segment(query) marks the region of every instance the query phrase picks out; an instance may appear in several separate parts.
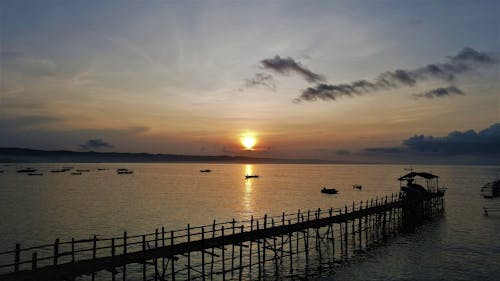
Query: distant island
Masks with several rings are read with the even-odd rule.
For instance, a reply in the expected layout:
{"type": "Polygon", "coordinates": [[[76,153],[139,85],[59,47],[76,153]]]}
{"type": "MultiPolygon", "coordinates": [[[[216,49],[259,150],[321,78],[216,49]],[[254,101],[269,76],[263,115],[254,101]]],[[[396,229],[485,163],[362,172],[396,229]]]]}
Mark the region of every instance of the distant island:
{"type": "Polygon", "coordinates": [[[81,152],[61,150],[51,151],[20,148],[0,148],[0,163],[97,163],[115,163],[119,162],[124,163],[234,163],[257,164],[343,164],[346,162],[334,161],[329,161],[313,159],[288,159],[266,158],[259,158],[239,156],[225,156],[227,155],[213,156],[185,155],[169,154],[133,153],[107,152],[94,152],[96,151],[81,152]]]}

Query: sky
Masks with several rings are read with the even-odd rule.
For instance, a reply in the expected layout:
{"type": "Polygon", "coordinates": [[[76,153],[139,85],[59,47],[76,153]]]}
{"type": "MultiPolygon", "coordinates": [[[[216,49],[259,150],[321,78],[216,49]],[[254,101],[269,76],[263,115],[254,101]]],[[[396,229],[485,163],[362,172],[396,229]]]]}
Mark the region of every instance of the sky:
{"type": "Polygon", "coordinates": [[[334,161],[353,161],[413,163],[500,164],[500,3],[496,1],[174,1],[20,1],[0,1],[0,147],[18,147],[55,150],[139,152],[203,155],[238,155],[258,157],[322,159],[334,161]],[[257,137],[257,145],[250,151],[243,149],[239,139],[248,133],[257,137]]]}

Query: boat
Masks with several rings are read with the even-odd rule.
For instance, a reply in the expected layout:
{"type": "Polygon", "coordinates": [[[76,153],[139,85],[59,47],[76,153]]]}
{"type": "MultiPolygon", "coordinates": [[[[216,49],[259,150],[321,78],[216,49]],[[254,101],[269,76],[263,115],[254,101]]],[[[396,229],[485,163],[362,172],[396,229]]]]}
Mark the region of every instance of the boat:
{"type": "Polygon", "coordinates": [[[321,189],[321,193],[330,194],[337,194],[338,192],[339,191],[334,188],[325,188],[327,187],[321,189]]]}
{"type": "Polygon", "coordinates": [[[356,184],[354,184],[353,187],[353,189],[356,189],[361,190],[362,189],[362,185],[356,184]]]}
{"type": "Polygon", "coordinates": [[[100,168],[96,169],[99,171],[108,170],[106,168],[100,168]]]}
{"type": "Polygon", "coordinates": [[[200,170],[201,173],[208,173],[212,171],[210,169],[206,169],[204,170],[200,170]]]}
{"type": "Polygon", "coordinates": [[[41,176],[44,174],[42,173],[29,173],[26,175],[33,176],[41,176]]]}
{"type": "Polygon", "coordinates": [[[4,171],[2,170],[0,170],[0,173],[4,173],[4,171]]]}
{"type": "Polygon", "coordinates": [[[71,175],[82,175],[82,173],[80,172],[72,172],[71,175]]]}
{"type": "Polygon", "coordinates": [[[495,197],[500,196],[500,180],[495,180],[495,181],[485,184],[481,189],[481,194],[482,194],[484,198],[491,198],[495,197]]]}
{"type": "Polygon", "coordinates": [[[88,169],[77,169],[76,172],[90,172],[90,170],[88,169]]]}
{"type": "Polygon", "coordinates": [[[63,169],[54,169],[52,170],[49,171],[53,173],[58,173],[65,172],[65,170],[63,169]]]}
{"type": "Polygon", "coordinates": [[[36,169],[32,168],[25,168],[23,169],[17,170],[17,173],[31,173],[36,172],[36,169]]]}
{"type": "Polygon", "coordinates": [[[120,168],[121,169],[117,169],[117,174],[133,174],[133,171],[128,169],[120,168]]]}
{"type": "Polygon", "coordinates": [[[246,180],[247,179],[252,178],[257,178],[260,176],[256,175],[245,175],[246,180]]]}

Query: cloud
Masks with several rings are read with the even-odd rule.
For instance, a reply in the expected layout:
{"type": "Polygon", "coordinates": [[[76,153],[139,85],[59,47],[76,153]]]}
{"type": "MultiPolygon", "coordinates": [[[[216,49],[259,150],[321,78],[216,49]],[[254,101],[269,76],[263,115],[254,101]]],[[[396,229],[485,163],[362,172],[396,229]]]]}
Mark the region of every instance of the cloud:
{"type": "Polygon", "coordinates": [[[106,142],[105,142],[101,139],[90,139],[84,144],[79,144],[78,146],[82,149],[86,150],[91,149],[109,148],[113,148],[114,146],[106,142]]]}
{"type": "Polygon", "coordinates": [[[300,75],[307,81],[311,83],[315,83],[326,82],[325,78],[321,75],[313,72],[301,64],[290,57],[282,58],[278,55],[273,58],[265,59],[261,61],[262,66],[266,69],[270,70],[283,75],[287,75],[293,72],[300,75]]]}
{"type": "Polygon", "coordinates": [[[463,91],[454,86],[450,86],[450,87],[434,89],[424,93],[417,94],[413,94],[414,97],[419,98],[429,98],[431,99],[436,98],[440,98],[453,95],[465,95],[463,91]]]}
{"type": "Polygon", "coordinates": [[[395,147],[368,148],[363,151],[369,153],[393,154],[404,155],[421,155],[441,157],[452,156],[471,156],[481,158],[492,158],[498,160],[500,156],[500,123],[496,123],[485,129],[478,132],[471,130],[461,132],[457,131],[452,132],[444,137],[439,137],[420,135],[415,135],[403,141],[401,146],[395,147]]]}
{"type": "MultiPolygon", "coordinates": [[[[374,79],[370,81],[366,80],[359,80],[343,84],[326,84],[322,83],[315,86],[304,89],[299,97],[294,100],[295,102],[304,101],[327,100],[336,100],[341,97],[351,97],[354,95],[361,95],[377,91],[400,88],[401,87],[412,87],[417,85],[430,79],[453,83],[456,79],[456,75],[464,73],[480,67],[498,63],[498,59],[487,54],[479,52],[469,47],[466,47],[454,56],[448,57],[444,63],[429,64],[423,67],[407,70],[400,69],[393,71],[387,71],[380,74],[374,79]]],[[[448,94],[458,94],[463,92],[455,87],[441,88],[439,89],[449,89],[448,94]]],[[[430,94],[429,96],[437,96],[440,94],[430,94]]]]}
{"type": "Polygon", "coordinates": [[[248,88],[252,88],[260,86],[263,86],[275,92],[276,88],[276,87],[274,79],[272,75],[264,73],[256,73],[253,78],[247,79],[245,81],[245,87],[248,88]]]}

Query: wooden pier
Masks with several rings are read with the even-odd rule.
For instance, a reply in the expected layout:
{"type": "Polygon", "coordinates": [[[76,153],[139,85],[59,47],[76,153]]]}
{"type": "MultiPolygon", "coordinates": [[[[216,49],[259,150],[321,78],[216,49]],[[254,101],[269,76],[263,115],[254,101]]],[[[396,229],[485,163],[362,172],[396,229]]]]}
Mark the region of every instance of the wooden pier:
{"type": "Polygon", "coordinates": [[[64,241],[57,239],[52,244],[23,248],[18,244],[10,251],[0,253],[0,280],[31,280],[35,281],[52,280],[195,280],[262,280],[272,278],[305,275],[314,270],[331,267],[344,262],[401,232],[410,231],[426,220],[440,217],[444,211],[444,193],[434,192],[418,198],[410,198],[400,193],[368,201],[354,202],[341,208],[332,208],[328,210],[301,211],[291,214],[283,213],[279,216],[266,216],[243,221],[214,222],[208,225],[193,227],[189,225],[184,229],[168,231],[164,228],[156,229],[154,233],[130,236],[126,232],[120,237],[107,238],[94,236],[88,239],[64,241]]]}

